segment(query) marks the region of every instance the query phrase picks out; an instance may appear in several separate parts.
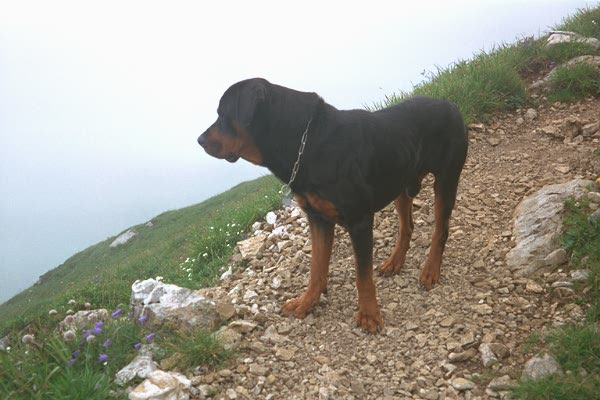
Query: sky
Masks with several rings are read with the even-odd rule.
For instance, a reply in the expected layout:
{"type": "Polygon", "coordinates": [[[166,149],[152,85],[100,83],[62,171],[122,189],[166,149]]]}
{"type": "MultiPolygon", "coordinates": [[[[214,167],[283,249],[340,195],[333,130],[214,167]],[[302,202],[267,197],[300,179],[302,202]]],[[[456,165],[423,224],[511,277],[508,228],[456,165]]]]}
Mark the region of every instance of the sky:
{"type": "Polygon", "coordinates": [[[402,1],[200,1],[18,1],[0,0],[0,303],[34,283],[38,276],[62,263],[73,254],[163,212],[194,204],[242,182],[265,174],[269,171],[242,161],[232,164],[206,156],[195,140],[214,120],[219,98],[228,86],[240,80],[258,76],[293,89],[318,92],[326,101],[340,109],[365,108],[393,92],[408,91],[423,79],[422,73],[470,56],[484,49],[532,35],[539,36],[573,12],[595,2],[570,0],[402,1]]]}

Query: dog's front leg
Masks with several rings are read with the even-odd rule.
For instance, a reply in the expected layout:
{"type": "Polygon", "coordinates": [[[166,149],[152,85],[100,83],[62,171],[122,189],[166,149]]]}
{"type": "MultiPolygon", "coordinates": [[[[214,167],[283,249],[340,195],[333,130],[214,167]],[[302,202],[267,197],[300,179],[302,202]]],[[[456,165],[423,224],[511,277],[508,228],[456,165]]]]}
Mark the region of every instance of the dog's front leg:
{"type": "Polygon", "coordinates": [[[319,301],[321,293],[326,292],[328,277],[329,265],[333,242],[335,224],[315,214],[309,213],[308,216],[310,228],[312,245],[311,258],[310,279],[308,287],[305,293],[300,297],[286,303],[281,309],[285,315],[293,315],[298,318],[303,318],[312,311],[314,307],[319,301]]]}
{"type": "Polygon", "coordinates": [[[379,329],[383,328],[383,323],[376,297],[376,289],[373,277],[373,214],[364,217],[348,226],[349,233],[351,238],[355,255],[356,271],[356,284],[358,292],[358,297],[359,309],[356,315],[356,320],[357,324],[370,333],[376,333],[379,329]]]}

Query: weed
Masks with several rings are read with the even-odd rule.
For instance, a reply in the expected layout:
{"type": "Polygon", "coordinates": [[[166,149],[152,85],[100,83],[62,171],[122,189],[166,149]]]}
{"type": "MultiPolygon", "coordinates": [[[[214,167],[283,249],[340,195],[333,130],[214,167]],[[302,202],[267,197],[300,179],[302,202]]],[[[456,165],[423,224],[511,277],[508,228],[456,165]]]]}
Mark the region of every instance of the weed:
{"type": "Polygon", "coordinates": [[[551,102],[559,101],[562,102],[572,102],[588,96],[600,96],[600,70],[596,66],[583,63],[568,67],[561,67],[556,70],[550,81],[552,94],[548,97],[551,102]]]}

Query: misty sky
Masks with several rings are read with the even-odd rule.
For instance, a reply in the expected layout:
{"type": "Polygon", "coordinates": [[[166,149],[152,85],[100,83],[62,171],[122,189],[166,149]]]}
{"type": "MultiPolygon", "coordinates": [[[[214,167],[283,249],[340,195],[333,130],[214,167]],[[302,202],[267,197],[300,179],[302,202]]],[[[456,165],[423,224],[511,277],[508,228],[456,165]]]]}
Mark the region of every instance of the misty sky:
{"type": "Polygon", "coordinates": [[[473,56],[474,52],[530,35],[538,36],[588,2],[571,0],[403,1],[168,1],[0,1],[0,270],[0,303],[35,282],[38,276],[86,247],[167,210],[197,203],[238,183],[264,174],[268,171],[241,161],[233,165],[207,157],[194,140],[214,121],[219,97],[228,86],[239,80],[257,76],[298,90],[315,91],[337,108],[361,108],[400,90],[409,90],[424,78],[420,72],[473,56]]]}

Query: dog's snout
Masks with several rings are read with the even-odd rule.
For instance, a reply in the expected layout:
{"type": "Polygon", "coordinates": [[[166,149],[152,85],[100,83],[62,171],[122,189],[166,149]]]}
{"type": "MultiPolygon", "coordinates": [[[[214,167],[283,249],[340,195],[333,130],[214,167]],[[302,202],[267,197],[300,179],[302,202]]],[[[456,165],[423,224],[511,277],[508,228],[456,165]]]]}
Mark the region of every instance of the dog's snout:
{"type": "Polygon", "coordinates": [[[203,134],[199,136],[197,140],[199,145],[203,147],[205,146],[207,140],[206,139],[205,134],[203,134]]]}

